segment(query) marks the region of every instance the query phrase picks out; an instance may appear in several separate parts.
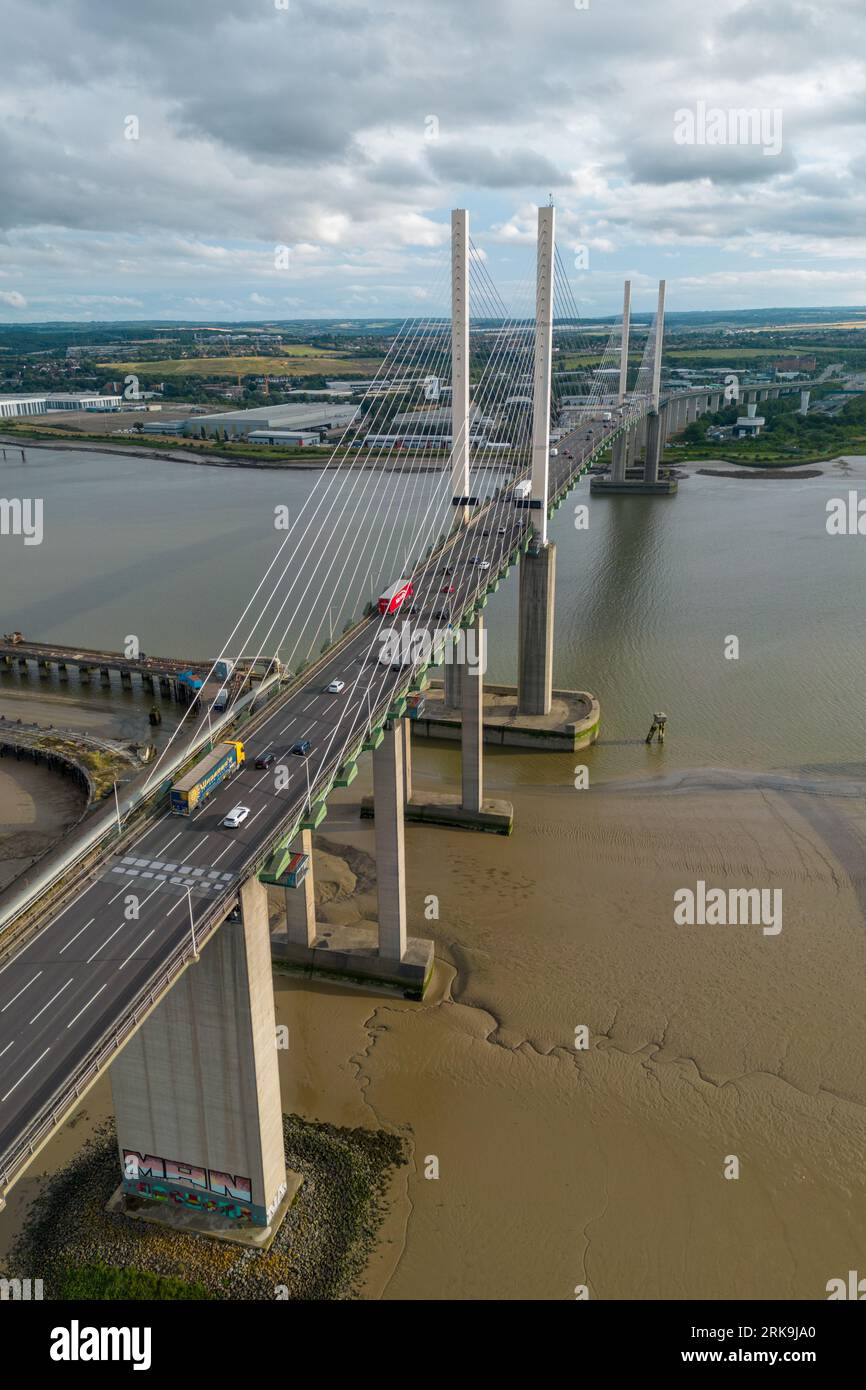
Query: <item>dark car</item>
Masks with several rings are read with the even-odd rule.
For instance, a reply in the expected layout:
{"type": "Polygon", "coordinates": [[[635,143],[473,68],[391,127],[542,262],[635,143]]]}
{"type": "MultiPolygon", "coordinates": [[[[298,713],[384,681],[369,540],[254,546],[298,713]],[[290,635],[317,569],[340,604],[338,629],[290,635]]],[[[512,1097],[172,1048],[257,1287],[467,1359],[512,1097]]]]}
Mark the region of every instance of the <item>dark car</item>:
{"type": "Polygon", "coordinates": [[[273,752],[266,752],[255,759],[255,769],[267,769],[276,759],[276,754],[273,752]]]}
{"type": "Polygon", "coordinates": [[[310,740],[304,739],[295,742],[292,746],[290,752],[295,755],[306,757],[310,752],[312,746],[310,740]]]}
{"type": "Polygon", "coordinates": [[[435,619],[447,619],[450,623],[451,617],[450,610],[446,607],[442,607],[433,611],[432,616],[435,619]]]}

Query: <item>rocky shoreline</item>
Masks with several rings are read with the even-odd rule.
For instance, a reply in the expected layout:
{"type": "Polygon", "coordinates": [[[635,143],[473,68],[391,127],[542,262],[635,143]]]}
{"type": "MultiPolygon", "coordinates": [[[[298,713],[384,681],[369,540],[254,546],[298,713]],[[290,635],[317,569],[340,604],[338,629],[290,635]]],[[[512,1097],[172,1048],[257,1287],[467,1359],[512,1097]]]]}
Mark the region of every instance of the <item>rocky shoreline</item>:
{"type": "Polygon", "coordinates": [[[45,1299],[209,1298],[219,1300],[336,1300],[356,1297],[386,1212],[386,1193],[393,1170],[408,1162],[407,1141],[389,1131],[339,1127],[284,1115],[287,1166],[303,1175],[303,1184],[268,1251],[262,1252],[158,1225],[132,1221],[105,1208],[118,1183],[118,1151],[113,1118],[102,1123],[75,1157],[48,1180],[32,1203],[10,1255],[7,1277],[42,1278],[45,1299]],[[153,1292],[141,1292],[145,1280],[153,1292]]]}

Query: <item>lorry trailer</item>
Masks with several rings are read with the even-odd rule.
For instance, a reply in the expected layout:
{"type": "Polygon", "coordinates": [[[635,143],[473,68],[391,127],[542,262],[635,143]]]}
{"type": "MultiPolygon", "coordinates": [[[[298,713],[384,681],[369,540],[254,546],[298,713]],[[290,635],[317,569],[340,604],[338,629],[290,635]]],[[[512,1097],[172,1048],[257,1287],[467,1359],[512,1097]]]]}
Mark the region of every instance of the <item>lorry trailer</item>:
{"type": "Polygon", "coordinates": [[[170,807],[173,814],[188,815],[209,796],[223,782],[240,768],[246,760],[243,741],[226,741],[219,743],[188,772],[173,785],[170,792],[170,807]]]}
{"type": "Polygon", "coordinates": [[[411,597],[414,591],[412,581],[408,579],[403,578],[390,586],[378,599],[378,610],[380,614],[384,615],[396,612],[400,607],[406,598],[411,597]]]}

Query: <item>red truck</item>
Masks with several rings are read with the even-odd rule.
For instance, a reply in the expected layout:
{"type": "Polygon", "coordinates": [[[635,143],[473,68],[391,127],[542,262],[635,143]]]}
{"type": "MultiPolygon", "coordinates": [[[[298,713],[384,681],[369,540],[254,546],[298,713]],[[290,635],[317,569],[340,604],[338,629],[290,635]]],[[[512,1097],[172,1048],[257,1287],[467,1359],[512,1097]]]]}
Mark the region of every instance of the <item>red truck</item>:
{"type": "Polygon", "coordinates": [[[378,609],[381,615],[386,615],[396,612],[407,598],[411,597],[414,591],[412,581],[404,578],[391,585],[378,599],[378,609]]]}

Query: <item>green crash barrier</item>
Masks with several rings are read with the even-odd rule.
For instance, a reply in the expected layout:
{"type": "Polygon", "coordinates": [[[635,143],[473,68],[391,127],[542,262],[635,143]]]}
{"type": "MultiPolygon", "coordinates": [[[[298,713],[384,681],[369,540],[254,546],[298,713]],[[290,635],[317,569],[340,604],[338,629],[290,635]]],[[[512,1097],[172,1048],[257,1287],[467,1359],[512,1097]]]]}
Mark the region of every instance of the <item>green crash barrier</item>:
{"type": "Polygon", "coordinates": [[[400,697],[393,703],[388,712],[388,719],[397,719],[402,718],[406,710],[407,702],[405,697],[400,697]]]}
{"type": "Polygon", "coordinates": [[[373,751],[379,747],[383,741],[384,737],[383,729],[381,727],[372,731],[370,735],[364,742],[362,746],[362,751],[373,751]]]}
{"type": "Polygon", "coordinates": [[[335,780],[335,786],[344,788],[349,786],[354,781],[358,774],[357,762],[350,761],[338,770],[335,780]]]}
{"type": "Polygon", "coordinates": [[[327,815],[327,805],[323,800],[314,804],[308,816],[302,820],[301,825],[303,829],[311,831],[317,829],[327,815]]]}
{"type": "Polygon", "coordinates": [[[301,827],[300,820],[293,827],[290,833],[282,838],[274,848],[257,875],[261,882],[277,883],[293,853],[290,847],[296,838],[301,827]]]}

